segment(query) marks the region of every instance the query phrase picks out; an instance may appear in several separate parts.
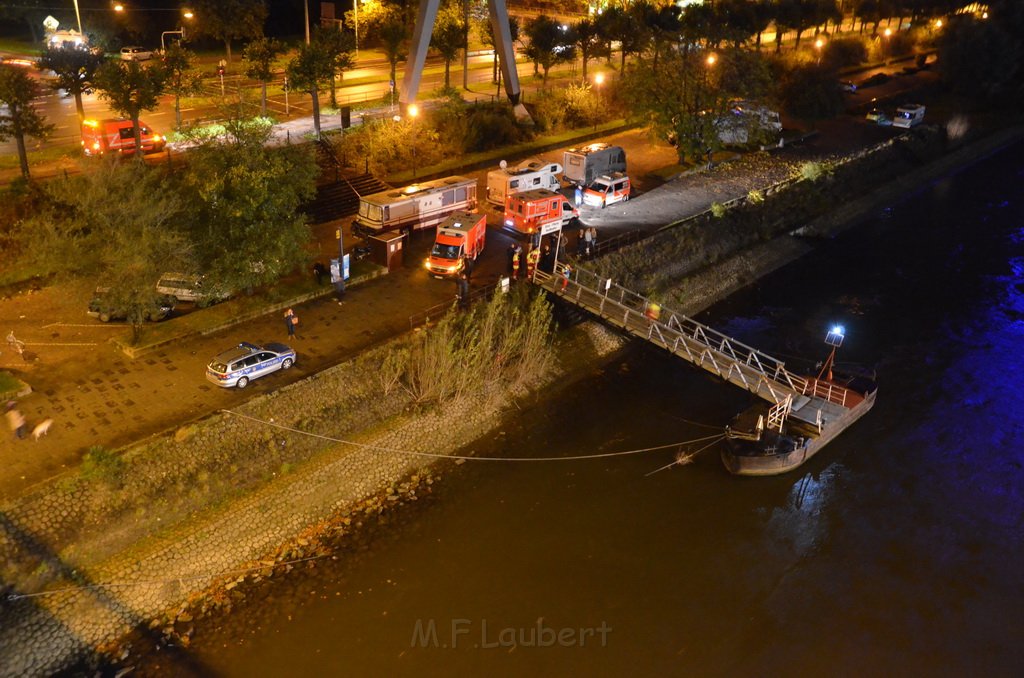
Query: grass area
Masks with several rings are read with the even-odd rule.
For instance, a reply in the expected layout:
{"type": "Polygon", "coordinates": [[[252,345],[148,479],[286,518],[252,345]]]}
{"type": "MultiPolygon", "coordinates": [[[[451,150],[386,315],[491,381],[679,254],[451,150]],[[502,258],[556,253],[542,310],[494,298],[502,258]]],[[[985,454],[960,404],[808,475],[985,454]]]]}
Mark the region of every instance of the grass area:
{"type": "Polygon", "coordinates": [[[0,399],[6,399],[12,397],[18,393],[25,385],[22,381],[16,378],[8,372],[0,371],[0,399]]]}
{"type": "MultiPolygon", "coordinates": [[[[46,148],[42,150],[28,152],[28,161],[30,166],[43,163],[53,162],[64,158],[75,159],[79,158],[81,155],[78,147],[59,146],[59,147],[46,148]]],[[[0,155],[0,170],[18,169],[20,166],[19,156],[15,153],[8,155],[0,155]]]]}
{"type": "MultiPolygon", "coordinates": [[[[164,322],[145,325],[138,346],[157,344],[215,330],[228,324],[264,314],[276,306],[291,302],[295,299],[318,292],[326,292],[331,288],[318,286],[307,275],[294,278],[288,278],[276,283],[270,288],[250,296],[240,295],[230,300],[164,322]]],[[[359,277],[370,274],[379,267],[367,261],[354,261],[351,265],[350,285],[359,277]]],[[[125,332],[123,341],[127,342],[130,332],[125,332]]]]}
{"type": "Polygon", "coordinates": [[[22,54],[35,54],[41,51],[42,45],[36,43],[28,39],[9,36],[0,36],[0,51],[4,51],[22,54]]]}

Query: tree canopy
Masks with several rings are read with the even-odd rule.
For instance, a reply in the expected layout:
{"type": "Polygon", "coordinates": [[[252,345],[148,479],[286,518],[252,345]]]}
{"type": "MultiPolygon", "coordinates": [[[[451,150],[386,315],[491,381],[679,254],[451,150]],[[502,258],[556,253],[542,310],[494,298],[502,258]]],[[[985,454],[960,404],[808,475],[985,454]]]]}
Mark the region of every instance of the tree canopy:
{"type": "Polygon", "coordinates": [[[42,139],[47,137],[54,129],[35,108],[31,101],[38,95],[38,87],[35,80],[22,71],[12,67],[0,66],[0,102],[6,105],[6,111],[0,111],[0,141],[5,141],[10,138],[15,138],[22,175],[26,178],[30,177],[25,142],[25,135],[42,139]]]}
{"type": "Polygon", "coordinates": [[[56,91],[64,91],[66,95],[74,97],[79,118],[84,119],[84,110],[81,95],[93,92],[93,78],[98,68],[104,61],[103,51],[80,48],[67,48],[60,46],[48,45],[37,62],[37,66],[41,69],[54,71],[55,79],[51,86],[56,91]]]}

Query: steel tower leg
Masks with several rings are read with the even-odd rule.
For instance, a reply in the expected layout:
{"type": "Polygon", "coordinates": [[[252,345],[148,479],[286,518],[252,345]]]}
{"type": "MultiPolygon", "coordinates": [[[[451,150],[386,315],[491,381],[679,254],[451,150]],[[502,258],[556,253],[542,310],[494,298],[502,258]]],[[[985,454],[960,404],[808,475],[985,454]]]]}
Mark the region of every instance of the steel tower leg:
{"type": "Polygon", "coordinates": [[[495,39],[495,48],[499,55],[499,63],[506,93],[513,106],[516,118],[521,121],[533,122],[525,108],[520,102],[521,91],[515,57],[514,48],[509,27],[509,21],[507,8],[505,0],[488,0],[489,15],[493,34],[495,39]]]}
{"type": "Polygon", "coordinates": [[[440,0],[420,0],[417,19],[413,32],[409,55],[406,64],[400,92],[399,102],[404,110],[407,105],[415,101],[418,94],[422,72],[438,10],[440,0]]]}

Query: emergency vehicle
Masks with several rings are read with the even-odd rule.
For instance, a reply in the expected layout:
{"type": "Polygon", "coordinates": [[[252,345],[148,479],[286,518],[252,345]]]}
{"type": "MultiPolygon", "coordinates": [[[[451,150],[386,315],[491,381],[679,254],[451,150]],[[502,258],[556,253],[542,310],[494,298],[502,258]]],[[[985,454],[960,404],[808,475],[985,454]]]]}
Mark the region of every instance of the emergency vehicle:
{"type": "Polygon", "coordinates": [[[509,195],[507,199],[504,214],[504,225],[522,234],[538,234],[543,235],[560,229],[579,217],[579,211],[562,195],[546,189],[537,189],[509,195]]]}
{"type": "MultiPolygon", "coordinates": [[[[82,145],[85,155],[103,155],[107,153],[119,153],[130,154],[135,152],[135,140],[132,120],[128,119],[110,119],[100,120],[88,119],[83,121],[81,129],[82,135],[82,145]]],[[[166,144],[166,137],[154,133],[146,123],[140,120],[139,125],[142,149],[143,153],[162,151],[166,144]]]]}
{"type": "Polygon", "coordinates": [[[487,226],[486,215],[462,211],[451,215],[438,227],[435,242],[429,257],[425,262],[426,269],[433,275],[440,278],[457,274],[466,268],[467,261],[475,261],[484,250],[487,226]]]}
{"type": "Polygon", "coordinates": [[[394,230],[412,230],[430,228],[438,225],[454,212],[475,210],[477,203],[477,180],[458,176],[440,179],[411,185],[402,189],[389,189],[360,198],[359,211],[352,224],[353,233],[363,236],[371,236],[394,230]]]}
{"type": "Polygon", "coordinates": [[[487,177],[487,200],[494,204],[504,206],[508,195],[527,190],[542,188],[556,191],[561,185],[557,177],[563,168],[559,163],[546,163],[536,158],[522,163],[514,169],[508,169],[503,160],[500,169],[489,171],[487,177]]]}
{"type": "Polygon", "coordinates": [[[583,203],[589,205],[603,208],[611,204],[629,200],[631,187],[629,177],[621,173],[612,173],[614,174],[599,176],[594,182],[587,186],[583,194],[583,203]]]}
{"type": "Polygon", "coordinates": [[[598,142],[578,149],[570,149],[564,152],[563,163],[565,169],[564,176],[567,181],[585,186],[591,183],[599,176],[615,172],[626,172],[626,158],[625,151],[620,147],[598,142]]]}

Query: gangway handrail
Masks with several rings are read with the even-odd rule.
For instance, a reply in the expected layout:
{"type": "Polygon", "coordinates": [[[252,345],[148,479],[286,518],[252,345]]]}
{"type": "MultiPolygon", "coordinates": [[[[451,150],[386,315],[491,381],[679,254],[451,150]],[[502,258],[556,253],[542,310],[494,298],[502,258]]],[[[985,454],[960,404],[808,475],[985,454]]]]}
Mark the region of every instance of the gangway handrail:
{"type": "Polygon", "coordinates": [[[847,388],[830,383],[825,387],[817,381],[790,372],[783,361],[724,334],[679,312],[663,309],[650,299],[584,269],[557,263],[554,272],[535,271],[534,282],[562,295],[577,304],[615,322],[631,333],[640,336],[762,397],[762,385],[767,389],[770,400],[776,403],[795,394],[811,396],[846,406],[847,388]],[[755,384],[747,375],[759,375],[755,384]],[[667,321],[660,320],[661,314],[668,314],[667,321]],[[584,301],[585,293],[590,300],[584,301]]]}

